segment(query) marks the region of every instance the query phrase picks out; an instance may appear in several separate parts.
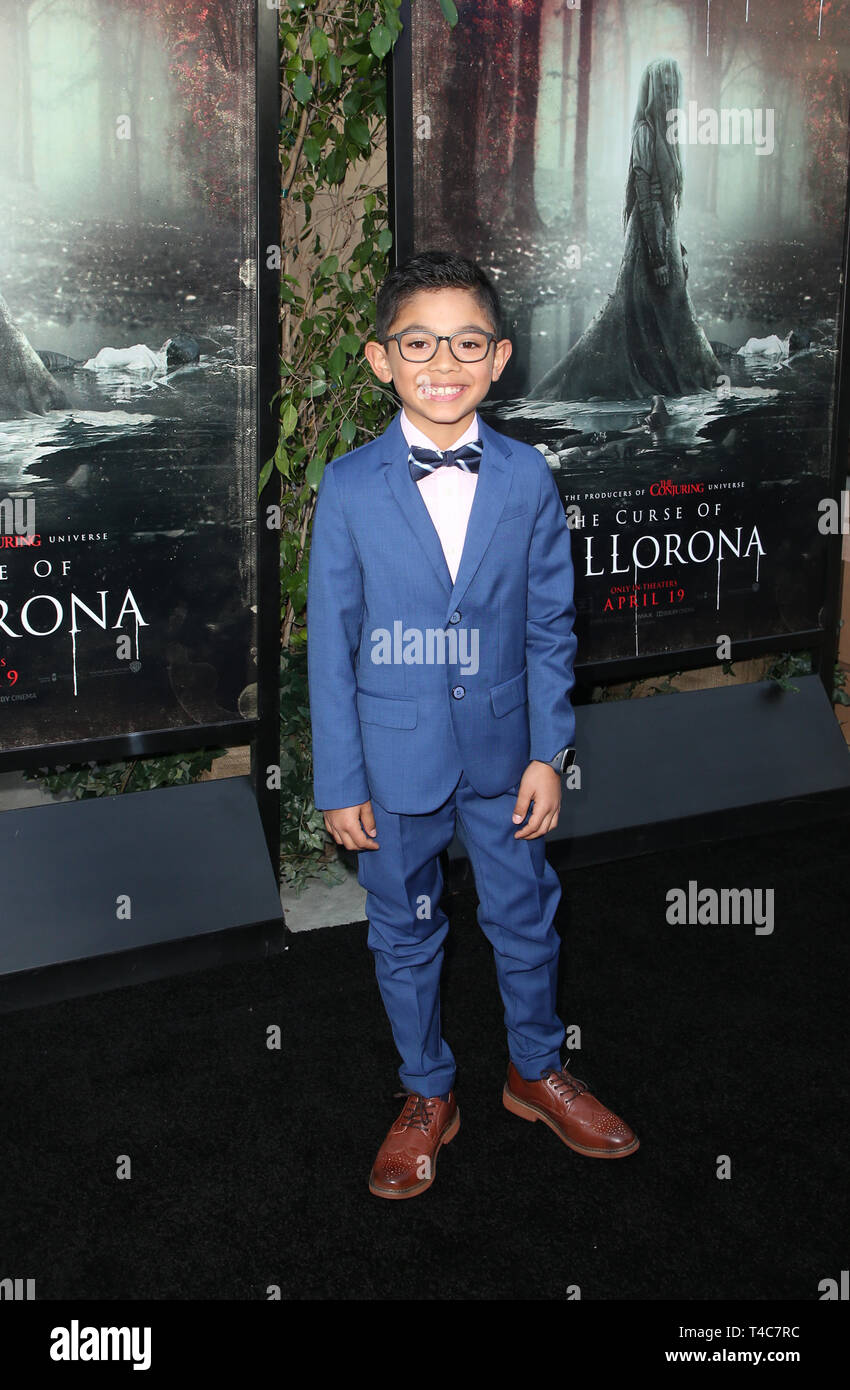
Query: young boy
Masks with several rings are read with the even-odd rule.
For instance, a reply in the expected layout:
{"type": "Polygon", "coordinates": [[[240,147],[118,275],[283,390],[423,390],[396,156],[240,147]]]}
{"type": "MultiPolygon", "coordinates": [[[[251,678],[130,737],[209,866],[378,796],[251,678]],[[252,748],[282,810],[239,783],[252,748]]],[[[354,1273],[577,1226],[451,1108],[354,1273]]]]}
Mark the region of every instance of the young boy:
{"type": "Polygon", "coordinates": [[[566,1030],[555,1012],[559,940],[553,921],[562,890],[546,856],[543,836],[558,823],[562,769],[572,753],[575,637],[570,534],[556,485],[542,453],[493,431],[475,410],[511,357],[494,285],[472,261],[437,250],[416,255],[390,273],[377,296],[376,340],[365,344],[365,356],[379,380],[393,384],[403,406],[382,436],[325,466],[313,524],[308,591],[308,660],[316,803],[335,842],[357,853],[378,984],[402,1063],[399,1073],[407,1098],[378,1153],[369,1181],[370,1192],[392,1200],[417,1196],[433,1183],[439,1149],[459,1132],[454,1057],[440,1030],[439,981],[448,919],[439,906],[443,882],[439,856],[452,840],[458,819],[479,896],[478,921],[494,949],[510,1057],[502,1103],[517,1116],[544,1123],[578,1153],[609,1159],[637,1150],[635,1133],[565,1070],[560,1057],[566,1030]]]}

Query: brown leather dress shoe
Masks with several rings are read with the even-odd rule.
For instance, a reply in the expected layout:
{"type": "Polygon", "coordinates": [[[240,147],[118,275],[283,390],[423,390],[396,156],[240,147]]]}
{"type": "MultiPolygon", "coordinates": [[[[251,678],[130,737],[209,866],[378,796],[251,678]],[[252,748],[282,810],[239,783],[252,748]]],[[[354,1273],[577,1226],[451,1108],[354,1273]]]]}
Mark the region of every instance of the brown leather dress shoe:
{"type": "Polygon", "coordinates": [[[512,1113],[531,1121],[542,1120],[571,1148],[582,1154],[603,1158],[617,1158],[629,1155],[639,1149],[639,1141],[629,1126],[590,1094],[587,1085],[575,1078],[565,1069],[550,1072],[538,1081],[532,1082],[523,1079],[511,1061],[503,1094],[503,1104],[512,1113]]]}
{"type": "Polygon", "coordinates": [[[434,1181],[437,1157],[440,1147],[454,1138],[460,1127],[459,1111],[453,1090],[445,1102],[436,1097],[426,1098],[414,1093],[408,1093],[400,1115],[391,1128],[377,1155],[369,1180],[369,1190],[375,1195],[390,1199],[402,1199],[416,1196],[425,1191],[434,1181]]]}

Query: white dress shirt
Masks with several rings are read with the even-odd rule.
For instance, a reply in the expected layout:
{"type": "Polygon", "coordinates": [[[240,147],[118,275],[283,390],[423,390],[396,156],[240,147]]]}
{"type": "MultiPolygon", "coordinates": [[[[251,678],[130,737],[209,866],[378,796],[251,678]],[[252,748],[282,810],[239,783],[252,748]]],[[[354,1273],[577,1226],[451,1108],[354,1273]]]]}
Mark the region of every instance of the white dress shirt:
{"type": "MultiPolygon", "coordinates": [[[[416,484],[422,496],[440,540],[451,578],[455,581],[463,549],[469,517],[479,475],[454,466],[442,467],[422,478],[416,484]]],[[[400,421],[407,444],[444,452],[416,426],[410,420],[402,408],[400,421]]],[[[480,423],[476,412],[469,428],[449,447],[454,450],[480,437],[480,423]]]]}

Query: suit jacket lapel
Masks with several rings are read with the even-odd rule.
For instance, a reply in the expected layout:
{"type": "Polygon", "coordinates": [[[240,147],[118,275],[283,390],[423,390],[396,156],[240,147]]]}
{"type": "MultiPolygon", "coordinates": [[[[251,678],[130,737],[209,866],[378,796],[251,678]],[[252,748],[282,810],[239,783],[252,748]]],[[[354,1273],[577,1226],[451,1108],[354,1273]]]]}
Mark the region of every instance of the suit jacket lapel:
{"type": "Polygon", "coordinates": [[[408,447],[401,428],[399,411],[383,436],[386,451],[385,478],[399,505],[406,523],[428,560],[447,597],[446,621],[459,604],[477,570],[490,543],[509,491],[511,475],[508,459],[510,452],[509,442],[481,421],[482,454],[476,488],[457,576],[453,586],[439,537],[424,501],[410,474],[408,463],[408,447]]]}

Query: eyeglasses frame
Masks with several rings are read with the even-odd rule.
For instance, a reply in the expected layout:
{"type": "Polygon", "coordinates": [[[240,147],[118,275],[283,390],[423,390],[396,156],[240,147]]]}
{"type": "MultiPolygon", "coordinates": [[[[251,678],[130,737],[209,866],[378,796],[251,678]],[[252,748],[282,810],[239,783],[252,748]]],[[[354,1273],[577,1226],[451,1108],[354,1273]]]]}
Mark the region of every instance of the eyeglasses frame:
{"type": "MultiPolygon", "coordinates": [[[[450,335],[436,335],[427,330],[408,330],[398,333],[388,335],[383,341],[384,346],[390,341],[396,341],[403,361],[421,364],[433,360],[439,350],[439,346],[442,341],[448,341],[451,355],[458,361],[464,363],[478,362],[485,360],[489,353],[491,343],[499,342],[497,335],[491,332],[486,332],[487,345],[484,353],[481,358],[465,359],[458,357],[453,348],[453,339],[473,330],[464,329],[450,335]],[[433,353],[427,358],[408,359],[402,351],[400,338],[414,331],[419,331],[437,339],[433,353]]],[[[476,333],[484,330],[474,330],[476,333]]]]}

